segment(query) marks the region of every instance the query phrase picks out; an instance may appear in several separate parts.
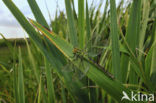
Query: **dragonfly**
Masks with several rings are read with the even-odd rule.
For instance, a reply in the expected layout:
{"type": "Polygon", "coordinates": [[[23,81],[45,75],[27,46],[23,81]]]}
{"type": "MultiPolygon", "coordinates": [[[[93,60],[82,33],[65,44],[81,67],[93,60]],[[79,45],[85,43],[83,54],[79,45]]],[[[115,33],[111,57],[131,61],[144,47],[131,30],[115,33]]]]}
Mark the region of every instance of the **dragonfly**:
{"type": "MultiPolygon", "coordinates": [[[[97,68],[100,68],[100,70],[102,70],[106,75],[109,76],[110,78],[115,78],[101,66],[92,60],[90,59],[85,57],[86,53],[83,52],[83,51],[77,48],[75,48],[73,50],[74,57],[77,57],[75,58],[75,61],[77,58],[80,58],[81,61],[85,61],[88,62],[97,68]]],[[[53,33],[53,32],[51,32],[51,30],[45,27],[44,27],[47,31],[49,31],[50,33],[53,33]]],[[[85,72],[86,72],[90,69],[87,68],[87,69],[85,69],[85,72]]],[[[83,62],[81,64],[84,65],[83,62]]],[[[28,18],[31,21],[31,19],[28,18]]],[[[73,64],[73,63],[70,63],[73,64]]],[[[75,70],[75,69],[72,69],[75,70]]],[[[34,26],[34,25],[33,25],[34,26]]],[[[36,27],[35,27],[36,28],[36,27]]],[[[74,67],[75,68],[75,67],[74,67]]],[[[85,67],[84,67],[85,68],[85,67]]],[[[76,70],[77,70],[77,69],[76,70]]]]}
{"type": "MultiPolygon", "coordinates": [[[[114,79],[114,76],[110,73],[103,67],[90,58],[85,56],[85,53],[81,52],[83,51],[78,48],[74,48],[73,51],[73,53],[76,58],[74,59],[80,58],[81,61],[83,61],[90,63],[91,65],[97,68],[101,71],[107,76],[112,79],[114,79]]],[[[87,72],[88,72],[89,69],[88,68],[84,71],[87,72]]],[[[82,62],[82,63],[83,63],[84,62],[82,62]]]]}
{"type": "Polygon", "coordinates": [[[77,48],[74,48],[72,52],[73,52],[74,56],[70,58],[73,58],[72,61],[70,59],[68,62],[62,69],[63,69],[63,72],[72,72],[73,74],[73,80],[78,79],[82,80],[86,75],[87,71],[88,73],[89,68],[90,67],[86,66],[83,60],[82,55],[88,55],[84,52],[86,51],[83,51],[77,48]],[[83,70],[82,72],[80,69],[80,68],[83,70]]]}

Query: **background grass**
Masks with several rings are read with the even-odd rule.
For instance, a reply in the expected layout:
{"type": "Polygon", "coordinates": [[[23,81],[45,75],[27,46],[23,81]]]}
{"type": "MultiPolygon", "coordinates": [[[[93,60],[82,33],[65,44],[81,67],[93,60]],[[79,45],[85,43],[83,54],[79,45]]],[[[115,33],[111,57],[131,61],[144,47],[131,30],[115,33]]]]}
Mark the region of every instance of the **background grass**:
{"type": "MultiPolygon", "coordinates": [[[[8,46],[5,40],[4,39],[0,39],[0,58],[1,56],[0,60],[1,62],[6,63],[11,63],[12,59],[13,61],[12,56],[12,52],[10,48],[8,46]]],[[[8,39],[7,42],[13,46],[16,44],[17,48],[19,45],[21,48],[21,50],[23,54],[22,53],[23,57],[26,57],[26,55],[25,55],[27,51],[25,50],[27,50],[26,47],[26,43],[24,39],[8,39]]]]}

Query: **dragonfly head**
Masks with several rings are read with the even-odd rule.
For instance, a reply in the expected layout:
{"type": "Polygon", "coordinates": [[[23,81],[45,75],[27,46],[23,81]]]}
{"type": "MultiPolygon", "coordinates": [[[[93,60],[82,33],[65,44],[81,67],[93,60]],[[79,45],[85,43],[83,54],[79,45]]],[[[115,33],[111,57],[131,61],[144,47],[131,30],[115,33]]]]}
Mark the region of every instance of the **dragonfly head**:
{"type": "Polygon", "coordinates": [[[76,48],[74,48],[73,51],[74,54],[80,53],[80,49],[76,48]]]}

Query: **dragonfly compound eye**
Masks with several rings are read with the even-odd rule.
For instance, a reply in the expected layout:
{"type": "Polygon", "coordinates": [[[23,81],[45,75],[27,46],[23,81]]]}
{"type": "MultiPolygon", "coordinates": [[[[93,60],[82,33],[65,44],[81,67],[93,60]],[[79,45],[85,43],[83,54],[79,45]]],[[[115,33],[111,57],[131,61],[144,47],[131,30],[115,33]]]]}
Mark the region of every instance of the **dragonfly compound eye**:
{"type": "Polygon", "coordinates": [[[77,48],[74,48],[73,51],[74,54],[79,53],[81,51],[77,48]]]}

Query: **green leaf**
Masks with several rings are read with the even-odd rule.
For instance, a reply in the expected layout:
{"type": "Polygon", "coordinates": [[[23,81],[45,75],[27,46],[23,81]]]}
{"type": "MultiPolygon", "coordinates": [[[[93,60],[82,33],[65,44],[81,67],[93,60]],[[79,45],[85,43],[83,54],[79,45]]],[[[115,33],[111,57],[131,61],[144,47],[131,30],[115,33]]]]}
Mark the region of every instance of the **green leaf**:
{"type": "Polygon", "coordinates": [[[32,66],[36,79],[39,84],[40,82],[40,75],[38,69],[37,70],[38,66],[37,67],[36,63],[35,59],[33,55],[30,47],[27,40],[25,39],[28,52],[28,54],[29,60],[32,66]]]}
{"type": "Polygon", "coordinates": [[[79,38],[79,46],[82,50],[84,48],[85,40],[85,36],[84,31],[85,33],[84,22],[85,24],[84,15],[84,0],[78,0],[78,24],[79,38]]]}
{"type": "Polygon", "coordinates": [[[42,35],[45,35],[53,44],[53,46],[54,44],[56,48],[57,48],[68,58],[74,57],[73,52],[72,54],[73,46],[66,41],[62,39],[60,39],[60,37],[53,33],[51,33],[48,31],[41,25],[34,21],[30,19],[29,20],[31,23],[33,25],[40,31],[44,34],[42,35]]]}
{"type": "Polygon", "coordinates": [[[30,7],[38,23],[42,24],[42,25],[48,29],[49,29],[48,23],[46,21],[38,5],[37,6],[36,0],[27,0],[30,7]]]}
{"type": "MultiPolygon", "coordinates": [[[[127,30],[125,39],[133,53],[135,53],[135,49],[137,48],[138,44],[139,31],[140,27],[140,21],[141,5],[141,0],[133,0],[133,3],[131,9],[129,20],[127,30]]],[[[122,82],[126,83],[124,82],[126,82],[126,77],[128,72],[129,58],[127,55],[123,54],[122,53],[121,60],[121,68],[122,82]]],[[[137,81],[136,77],[137,79],[136,75],[137,76],[132,68],[130,71],[130,83],[135,83],[137,82],[136,79],[137,81]]]]}
{"type": "Polygon", "coordinates": [[[120,67],[120,58],[119,43],[118,31],[117,22],[117,16],[116,7],[115,0],[110,0],[111,15],[111,30],[112,44],[112,66],[114,73],[115,78],[119,80],[121,80],[120,67]]]}
{"type": "MultiPolygon", "coordinates": [[[[13,80],[14,94],[15,102],[17,103],[21,103],[19,101],[19,97],[18,93],[19,95],[18,90],[18,76],[17,78],[18,69],[16,65],[15,64],[15,52],[13,54],[14,65],[13,68],[14,69],[13,74],[14,78],[13,76],[13,80]]],[[[15,50],[15,48],[13,49],[15,50]]]]}
{"type": "Polygon", "coordinates": [[[53,81],[51,69],[49,64],[47,60],[45,60],[45,65],[46,75],[47,83],[48,95],[49,103],[56,103],[55,98],[55,94],[53,81]]]}
{"type": "Polygon", "coordinates": [[[61,83],[61,96],[63,103],[67,103],[66,100],[67,102],[66,98],[65,89],[63,83],[61,83]]]}
{"type": "Polygon", "coordinates": [[[38,90],[38,98],[37,103],[40,103],[41,101],[41,96],[42,84],[42,78],[40,77],[39,85],[38,90]]]}
{"type": "MultiPolygon", "coordinates": [[[[143,21],[140,32],[139,37],[139,50],[143,51],[144,49],[145,33],[146,34],[147,25],[149,18],[150,4],[151,3],[147,0],[144,0],[143,3],[143,15],[142,19],[143,17],[142,21],[143,21]]],[[[139,55],[139,59],[141,59],[142,54],[140,51],[139,55]]]]}
{"type": "Polygon", "coordinates": [[[156,58],[156,28],[155,30],[155,34],[154,32],[155,38],[153,45],[152,59],[151,66],[151,81],[153,84],[155,88],[154,88],[156,91],[156,81],[155,83],[156,79],[156,62],[155,64],[156,58]]]}
{"type": "Polygon", "coordinates": [[[19,60],[18,73],[18,89],[19,99],[19,103],[25,103],[25,99],[24,86],[23,72],[22,62],[21,51],[20,47],[19,50],[19,60]]]}
{"type": "Polygon", "coordinates": [[[151,47],[145,59],[145,73],[148,78],[150,77],[151,69],[151,62],[152,64],[151,60],[152,62],[152,57],[153,47],[151,47]],[[149,70],[149,68],[150,68],[150,69],[149,70]]]}
{"type": "Polygon", "coordinates": [[[65,0],[65,5],[67,14],[67,18],[69,30],[69,37],[71,44],[75,47],[79,46],[78,45],[77,33],[76,30],[74,21],[73,12],[72,12],[70,0],[65,0]]]}
{"type": "Polygon", "coordinates": [[[88,45],[90,49],[91,45],[91,41],[90,43],[89,41],[91,36],[91,28],[90,24],[89,15],[88,4],[87,0],[86,1],[86,35],[87,39],[85,39],[87,44],[89,42],[89,45],[88,45]]]}

